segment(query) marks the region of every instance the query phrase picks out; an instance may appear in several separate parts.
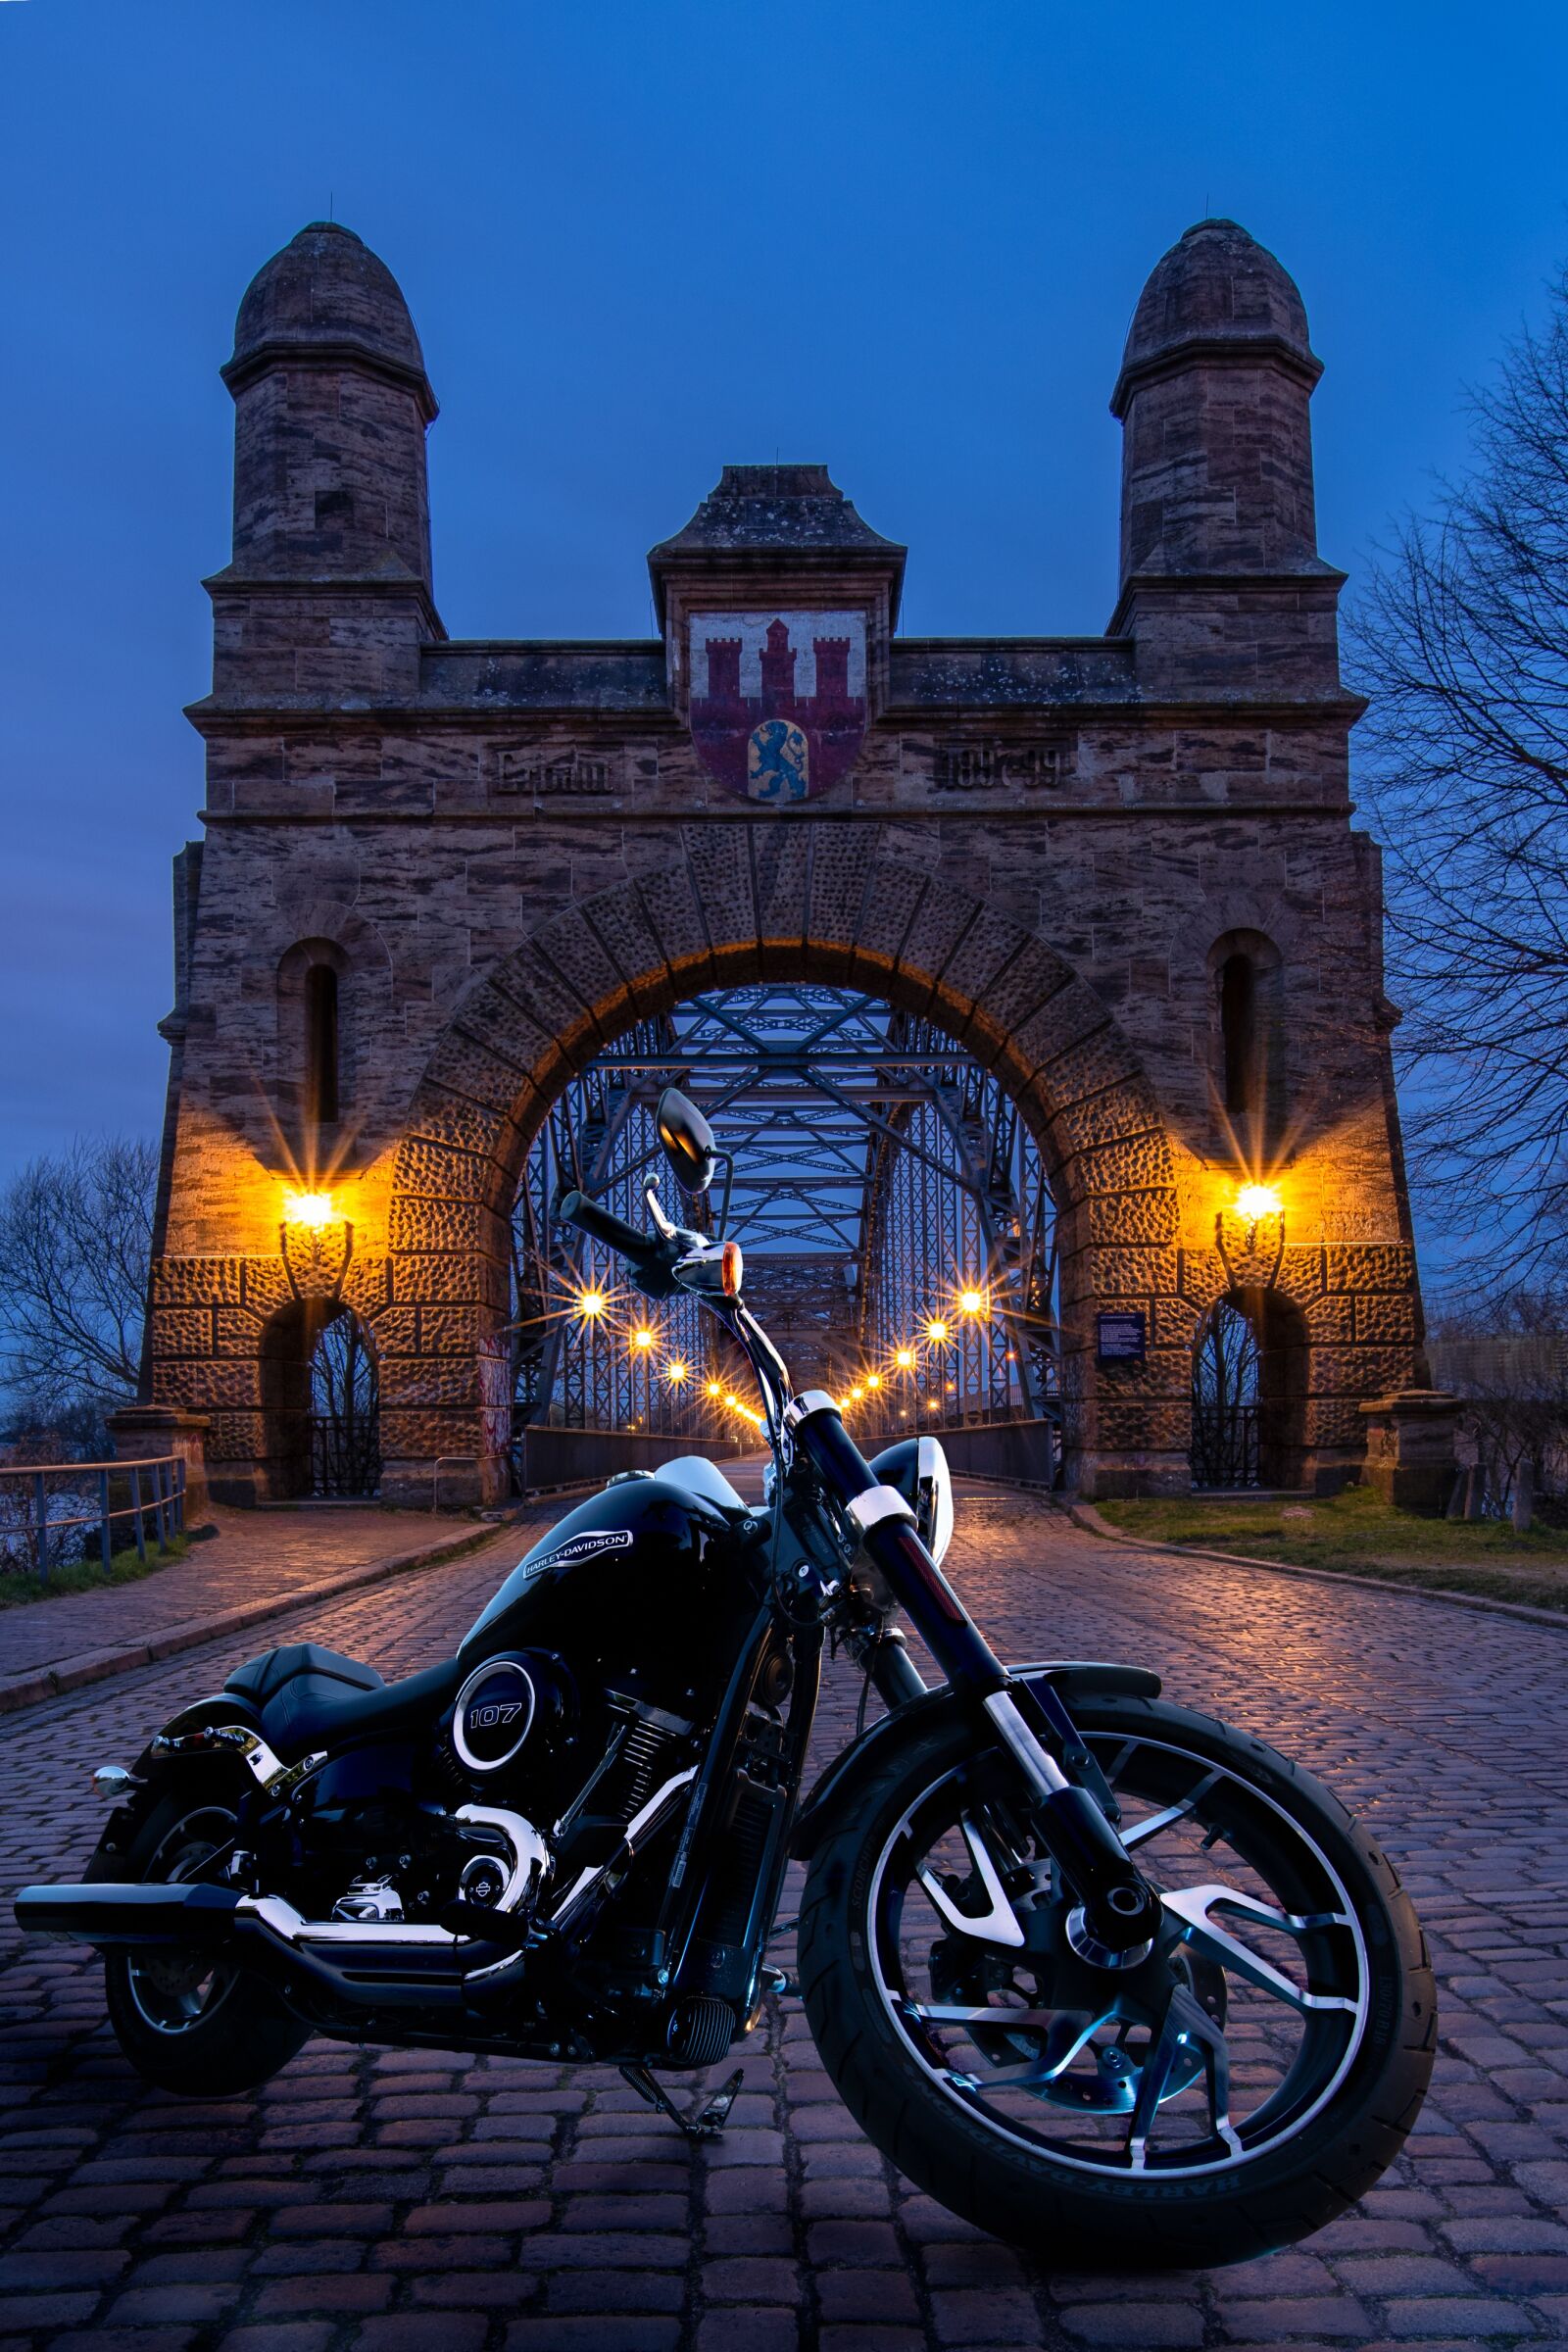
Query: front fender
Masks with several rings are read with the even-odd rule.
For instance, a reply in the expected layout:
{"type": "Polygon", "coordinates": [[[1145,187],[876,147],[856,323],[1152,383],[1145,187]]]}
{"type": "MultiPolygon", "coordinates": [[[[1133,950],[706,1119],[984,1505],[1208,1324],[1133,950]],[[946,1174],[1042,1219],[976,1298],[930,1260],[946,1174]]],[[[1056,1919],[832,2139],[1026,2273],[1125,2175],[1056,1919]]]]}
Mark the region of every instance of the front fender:
{"type": "MultiPolygon", "coordinates": [[[[796,1859],[808,1859],[832,1822],[855,1804],[859,1788],[877,1765],[887,1740],[904,1736],[909,1727],[958,1703],[952,1690],[944,1684],[887,1714],[839,1754],[817,1779],[798,1815],[791,1835],[790,1851],[796,1859]]],[[[1161,1678],[1145,1668],[1101,1661],[1054,1661],[1010,1667],[1007,1672],[1027,1684],[1049,1683],[1070,1710],[1074,1695],[1106,1690],[1150,1698],[1160,1695],[1161,1678]]]]}

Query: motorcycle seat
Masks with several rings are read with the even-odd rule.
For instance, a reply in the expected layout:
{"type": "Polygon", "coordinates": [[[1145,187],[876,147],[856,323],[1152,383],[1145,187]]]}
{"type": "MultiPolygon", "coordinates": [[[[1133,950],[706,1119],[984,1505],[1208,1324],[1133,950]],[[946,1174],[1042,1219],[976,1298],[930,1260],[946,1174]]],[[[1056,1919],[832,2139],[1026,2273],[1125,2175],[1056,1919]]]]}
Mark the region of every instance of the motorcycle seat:
{"type": "Polygon", "coordinates": [[[316,1748],[332,1749],[372,1740],[396,1740],[428,1728],[443,1705],[455,1695],[465,1671],[455,1659],[387,1685],[374,1668],[312,1642],[286,1644],[254,1658],[229,1676],[224,1689],[257,1710],[262,1737],[286,1763],[316,1748]]]}

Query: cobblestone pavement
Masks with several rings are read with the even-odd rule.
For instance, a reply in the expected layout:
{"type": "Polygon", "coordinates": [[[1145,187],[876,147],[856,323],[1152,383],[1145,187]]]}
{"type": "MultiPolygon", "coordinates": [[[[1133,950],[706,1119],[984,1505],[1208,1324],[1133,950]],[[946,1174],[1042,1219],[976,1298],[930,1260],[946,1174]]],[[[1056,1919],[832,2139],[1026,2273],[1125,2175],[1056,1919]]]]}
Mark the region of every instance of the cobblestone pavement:
{"type": "MultiPolygon", "coordinates": [[[[1157,1665],[1172,1694],[1231,1716],[1306,1759],[1369,1818],[1405,1874],[1434,1938],[1443,1984],[1443,2063],[1408,2156],[1358,2208],[1302,2247],[1232,2271],[1159,2278],[1045,2276],[910,2190],[858,2133],[817,2064],[796,2000],[775,2005],[747,2052],[745,2088],[726,2137],[694,2153],[609,2072],[575,2074],[445,2054],[358,2051],[317,2041],[258,2095],[206,2107],[148,2093],[126,2071],[104,2026],[98,1967],[64,1944],[13,1952],[0,2090],[12,2130],[3,2155],[0,2345],[89,2352],[995,2352],[1019,2346],[1400,2347],[1400,2352],[1568,2343],[1568,1860],[1563,1850],[1568,1635],[1415,1599],[1113,1549],[1019,1494],[976,1487],[962,1494],[954,1574],[1004,1654],[1108,1655],[1157,1665]]],[[[98,1832],[85,1768],[128,1753],[163,1713],[219,1679],[236,1651],[215,1646],[35,1709],[6,1729],[4,1886],[75,1869],[98,1832]]],[[[403,1673],[448,1650],[529,1534],[525,1525],[489,1552],[271,1624],[268,1641],[312,1633],[403,1673]]],[[[841,1671],[824,1697],[821,1748],[846,1736],[857,1691],[841,1671]]]]}
{"type": "Polygon", "coordinates": [[[476,1532],[469,1519],[349,1505],[255,1511],[210,1506],[202,1524],[216,1533],[195,1535],[187,1555],[135,1582],[60,1596],[0,1613],[0,1682],[72,1657],[147,1641],[151,1635],[250,1602],[299,1592],[302,1597],[332,1576],[395,1554],[409,1554],[476,1532]]]}

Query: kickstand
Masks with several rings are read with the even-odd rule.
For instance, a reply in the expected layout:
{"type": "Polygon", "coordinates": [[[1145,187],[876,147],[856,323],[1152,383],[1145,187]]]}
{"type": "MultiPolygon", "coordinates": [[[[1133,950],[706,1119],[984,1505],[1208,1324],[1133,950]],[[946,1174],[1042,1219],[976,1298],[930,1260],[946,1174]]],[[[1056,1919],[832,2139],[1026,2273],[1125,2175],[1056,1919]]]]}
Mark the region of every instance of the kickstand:
{"type": "Polygon", "coordinates": [[[743,2070],[737,2069],[699,2112],[684,2116],[643,2064],[623,2064],[619,2070],[627,2084],[657,2110],[668,2118],[689,2140],[698,2141],[716,2136],[723,2129],[743,2082],[743,2070]]]}

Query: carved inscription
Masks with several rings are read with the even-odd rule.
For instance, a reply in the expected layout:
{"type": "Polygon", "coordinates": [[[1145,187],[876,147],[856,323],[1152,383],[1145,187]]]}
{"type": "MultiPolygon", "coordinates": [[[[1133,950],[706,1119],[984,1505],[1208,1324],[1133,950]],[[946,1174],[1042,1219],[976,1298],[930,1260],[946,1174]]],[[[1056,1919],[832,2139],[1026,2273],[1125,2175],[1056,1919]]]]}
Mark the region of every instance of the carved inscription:
{"type": "Polygon", "coordinates": [[[939,791],[963,792],[1013,788],[1048,789],[1060,783],[1066,764],[1065,747],[1059,743],[1023,743],[994,739],[964,739],[935,746],[933,781],[939,791]]]}
{"type": "Polygon", "coordinates": [[[536,746],[500,752],[496,789],[500,792],[550,796],[606,797],[613,790],[611,759],[573,750],[546,755],[536,746]]]}

